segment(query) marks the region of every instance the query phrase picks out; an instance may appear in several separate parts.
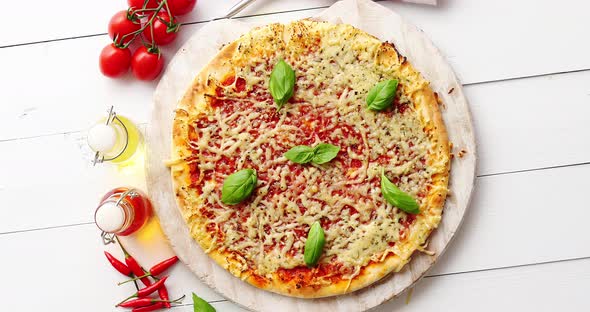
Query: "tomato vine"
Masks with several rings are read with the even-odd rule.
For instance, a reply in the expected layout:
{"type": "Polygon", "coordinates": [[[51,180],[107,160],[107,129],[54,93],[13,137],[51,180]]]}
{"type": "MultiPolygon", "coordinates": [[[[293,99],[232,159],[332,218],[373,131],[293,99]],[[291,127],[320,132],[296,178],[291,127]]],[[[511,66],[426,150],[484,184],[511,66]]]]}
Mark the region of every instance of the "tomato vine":
{"type": "Polygon", "coordinates": [[[163,69],[164,59],[159,47],[173,42],[176,38],[181,25],[176,16],[185,14],[193,10],[197,0],[128,0],[129,7],[125,10],[116,13],[109,22],[108,32],[113,42],[103,48],[99,58],[99,67],[105,76],[113,78],[121,77],[131,69],[136,78],[142,80],[153,80],[157,78],[163,69]],[[132,53],[131,49],[140,38],[141,46],[132,53]]]}

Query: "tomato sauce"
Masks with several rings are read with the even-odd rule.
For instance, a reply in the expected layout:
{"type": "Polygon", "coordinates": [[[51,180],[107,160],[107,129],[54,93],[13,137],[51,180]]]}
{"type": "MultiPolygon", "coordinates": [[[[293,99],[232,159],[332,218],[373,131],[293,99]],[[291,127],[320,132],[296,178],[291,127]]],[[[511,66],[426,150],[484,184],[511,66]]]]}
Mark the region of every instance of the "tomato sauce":
{"type": "MultiPolygon", "coordinates": [[[[340,151],[332,163],[343,171],[343,177],[347,172],[358,170],[364,166],[363,161],[349,157],[348,150],[360,155],[364,154],[366,148],[362,134],[355,126],[346,123],[337,118],[338,122],[334,122],[324,107],[315,108],[310,104],[294,97],[290,100],[297,112],[289,113],[282,121],[284,125],[294,126],[301,131],[294,132],[296,145],[314,145],[317,141],[316,136],[322,142],[340,146],[340,151]]],[[[276,106],[268,91],[257,85],[250,88],[245,96],[239,96],[245,100],[224,97],[227,90],[239,93],[246,91],[246,81],[242,78],[231,75],[222,81],[220,87],[215,88],[215,96],[209,98],[211,107],[220,111],[222,120],[238,112],[247,110],[260,114],[252,122],[248,134],[255,138],[262,135],[261,125],[265,125],[267,129],[276,126],[282,115],[277,113],[276,106]],[[265,108],[254,107],[253,101],[270,103],[265,108]]],[[[334,279],[340,279],[342,274],[349,274],[351,269],[337,263],[322,263],[317,268],[300,267],[278,270],[279,277],[284,281],[298,280],[298,284],[303,284],[314,276],[327,276],[334,279]]],[[[220,156],[214,159],[214,169],[199,171],[196,166],[191,165],[191,180],[198,193],[202,191],[200,181],[210,181],[213,177],[221,186],[224,177],[238,170],[237,157],[220,156]]],[[[290,174],[284,178],[289,187],[285,189],[276,181],[269,183],[267,171],[259,168],[246,157],[242,166],[257,170],[258,180],[269,187],[264,198],[270,201],[274,197],[286,191],[303,191],[303,188],[291,187],[302,174],[304,166],[292,163],[287,164],[290,174]]],[[[218,120],[204,116],[195,121],[189,129],[189,139],[196,140],[203,129],[218,129],[218,120]]],[[[234,218],[240,218],[237,230],[246,234],[248,230],[244,224],[250,215],[247,204],[239,204],[231,207],[235,212],[234,218]]],[[[293,146],[293,142],[277,139],[274,146],[263,144],[259,147],[264,151],[272,149],[274,158],[282,155],[293,146]]],[[[357,202],[361,200],[372,200],[369,195],[361,196],[352,192],[353,187],[345,187],[332,192],[332,194],[352,198],[357,202]]],[[[405,104],[396,103],[383,113],[387,114],[404,113],[409,107],[405,104]]],[[[206,203],[200,212],[206,218],[214,218],[215,204],[206,203]]],[[[407,228],[415,221],[415,215],[408,215],[402,222],[401,235],[405,236],[407,228]]],[[[323,229],[328,229],[342,219],[325,217],[320,219],[323,229]]],[[[308,227],[302,225],[291,230],[297,238],[307,237],[308,227]]],[[[391,163],[391,156],[381,155],[371,160],[381,165],[391,163]]],[[[223,236],[222,230],[215,225],[209,224],[205,229],[213,235],[223,236]]],[[[228,121],[227,127],[237,127],[245,121],[239,116],[228,121]]],[[[273,241],[274,245],[264,246],[267,252],[277,247],[282,248],[286,245],[283,241],[273,241]]],[[[216,147],[221,146],[221,138],[214,133],[209,141],[216,147]]],[[[351,215],[360,213],[354,207],[348,205],[342,210],[351,215]]],[[[309,209],[298,200],[294,200],[303,215],[309,209]]],[[[368,182],[375,187],[380,187],[380,178],[374,178],[368,182]]],[[[292,249],[286,252],[288,256],[294,256],[304,251],[292,249]]],[[[263,162],[269,161],[264,152],[258,157],[263,162]]],[[[270,228],[267,224],[263,229],[264,233],[270,234],[270,228]]],[[[391,181],[396,185],[399,181],[399,177],[392,177],[391,181]]],[[[221,198],[221,187],[213,191],[221,198]]],[[[328,204],[318,199],[314,199],[320,206],[328,204]]],[[[395,154],[399,154],[399,147],[395,146],[393,150],[395,154]]],[[[370,218],[377,218],[376,214],[373,210],[370,218]]],[[[285,164],[278,164],[270,167],[274,169],[285,164]]],[[[311,86],[315,91],[320,88],[311,86]]]]}

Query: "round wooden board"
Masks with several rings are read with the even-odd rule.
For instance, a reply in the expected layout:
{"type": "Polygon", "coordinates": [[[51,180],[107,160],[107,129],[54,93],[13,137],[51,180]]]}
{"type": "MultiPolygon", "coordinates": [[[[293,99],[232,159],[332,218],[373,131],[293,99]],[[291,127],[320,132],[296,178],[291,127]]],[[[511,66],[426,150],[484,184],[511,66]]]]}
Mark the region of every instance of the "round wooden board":
{"type": "Polygon", "coordinates": [[[278,307],[282,311],[365,311],[395,297],[418,281],[433,265],[445,250],[460,225],[469,203],[475,179],[476,149],[473,130],[469,108],[460,83],[445,59],[424,33],[406,22],[397,14],[371,1],[365,0],[346,0],[335,4],[315,18],[336,23],[347,23],[371,33],[384,41],[393,42],[397,48],[430,82],[444,104],[443,115],[450,139],[454,146],[453,151],[466,150],[464,157],[455,157],[452,163],[450,182],[450,195],[446,201],[442,220],[438,228],[431,235],[428,249],[434,252],[433,256],[417,252],[411,261],[401,272],[393,274],[366,288],[350,294],[319,299],[299,299],[280,295],[258,289],[236,278],[209,258],[191,236],[176,204],[169,170],[163,163],[169,158],[171,147],[171,127],[176,105],[196,75],[216,53],[220,47],[250,29],[253,25],[231,20],[226,20],[209,23],[193,35],[170,63],[155,92],[153,110],[146,137],[146,173],[148,190],[163,230],[180,259],[205,283],[225,297],[248,309],[260,311],[275,311],[278,307]]]}

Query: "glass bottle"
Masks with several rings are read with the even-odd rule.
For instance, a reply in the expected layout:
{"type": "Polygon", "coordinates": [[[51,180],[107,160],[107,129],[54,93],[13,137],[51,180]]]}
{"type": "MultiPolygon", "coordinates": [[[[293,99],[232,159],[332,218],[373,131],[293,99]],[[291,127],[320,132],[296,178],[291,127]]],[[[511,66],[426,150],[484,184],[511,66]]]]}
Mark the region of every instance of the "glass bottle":
{"type": "Polygon", "coordinates": [[[152,214],[152,208],[151,203],[144,193],[134,188],[120,187],[112,190],[105,194],[95,212],[95,223],[103,232],[123,236],[129,235],[140,229],[146,222],[152,214]]]}
{"type": "Polygon", "coordinates": [[[96,124],[89,129],[87,139],[88,144],[92,150],[96,153],[94,161],[96,163],[107,161],[115,163],[122,163],[130,159],[136,152],[141,141],[141,134],[137,128],[128,118],[116,114],[111,106],[108,116],[99,120],[96,124]]]}

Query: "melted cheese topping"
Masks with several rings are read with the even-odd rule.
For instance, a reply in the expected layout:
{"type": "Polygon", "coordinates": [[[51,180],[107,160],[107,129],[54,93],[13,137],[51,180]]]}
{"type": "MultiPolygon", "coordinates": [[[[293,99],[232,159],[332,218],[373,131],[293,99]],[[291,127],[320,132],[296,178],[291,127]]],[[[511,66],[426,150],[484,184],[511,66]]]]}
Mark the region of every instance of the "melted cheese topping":
{"type": "MultiPolygon", "coordinates": [[[[399,66],[377,66],[375,60],[381,44],[352,39],[342,40],[348,34],[325,35],[314,46],[303,51],[296,48],[271,50],[267,47],[259,53],[248,53],[248,59],[234,57],[233,66],[222,81],[211,79],[217,93],[208,95],[210,107],[190,123],[193,135],[190,144],[195,152],[192,162],[195,191],[203,201],[202,207],[186,218],[202,218],[213,240],[207,251],[232,251],[243,270],[252,269],[256,275],[269,278],[279,269],[289,269],[304,266],[303,250],[309,225],[320,220],[325,231],[326,243],[319,266],[338,264],[340,276],[353,279],[366,264],[382,261],[389,253],[398,254],[408,252],[400,249],[400,241],[406,239],[414,217],[385,202],[381,195],[379,175],[382,168],[391,181],[418,200],[423,209],[434,171],[428,165],[431,143],[404,89],[417,82],[402,78],[399,66]],[[227,175],[244,168],[256,169],[258,176],[257,189],[250,199],[236,206],[225,205],[220,202],[222,181],[227,175]],[[272,66],[282,58],[295,69],[297,78],[295,96],[278,113],[268,90],[268,81],[272,66]],[[300,165],[289,162],[283,155],[290,147],[303,144],[312,146],[321,142],[330,143],[341,147],[338,157],[325,165],[300,165]],[[365,99],[368,91],[377,83],[386,79],[401,79],[393,109],[377,112],[366,109],[365,99]]],[[[256,41],[243,40],[239,48],[242,52],[258,48],[256,41]]]]}

